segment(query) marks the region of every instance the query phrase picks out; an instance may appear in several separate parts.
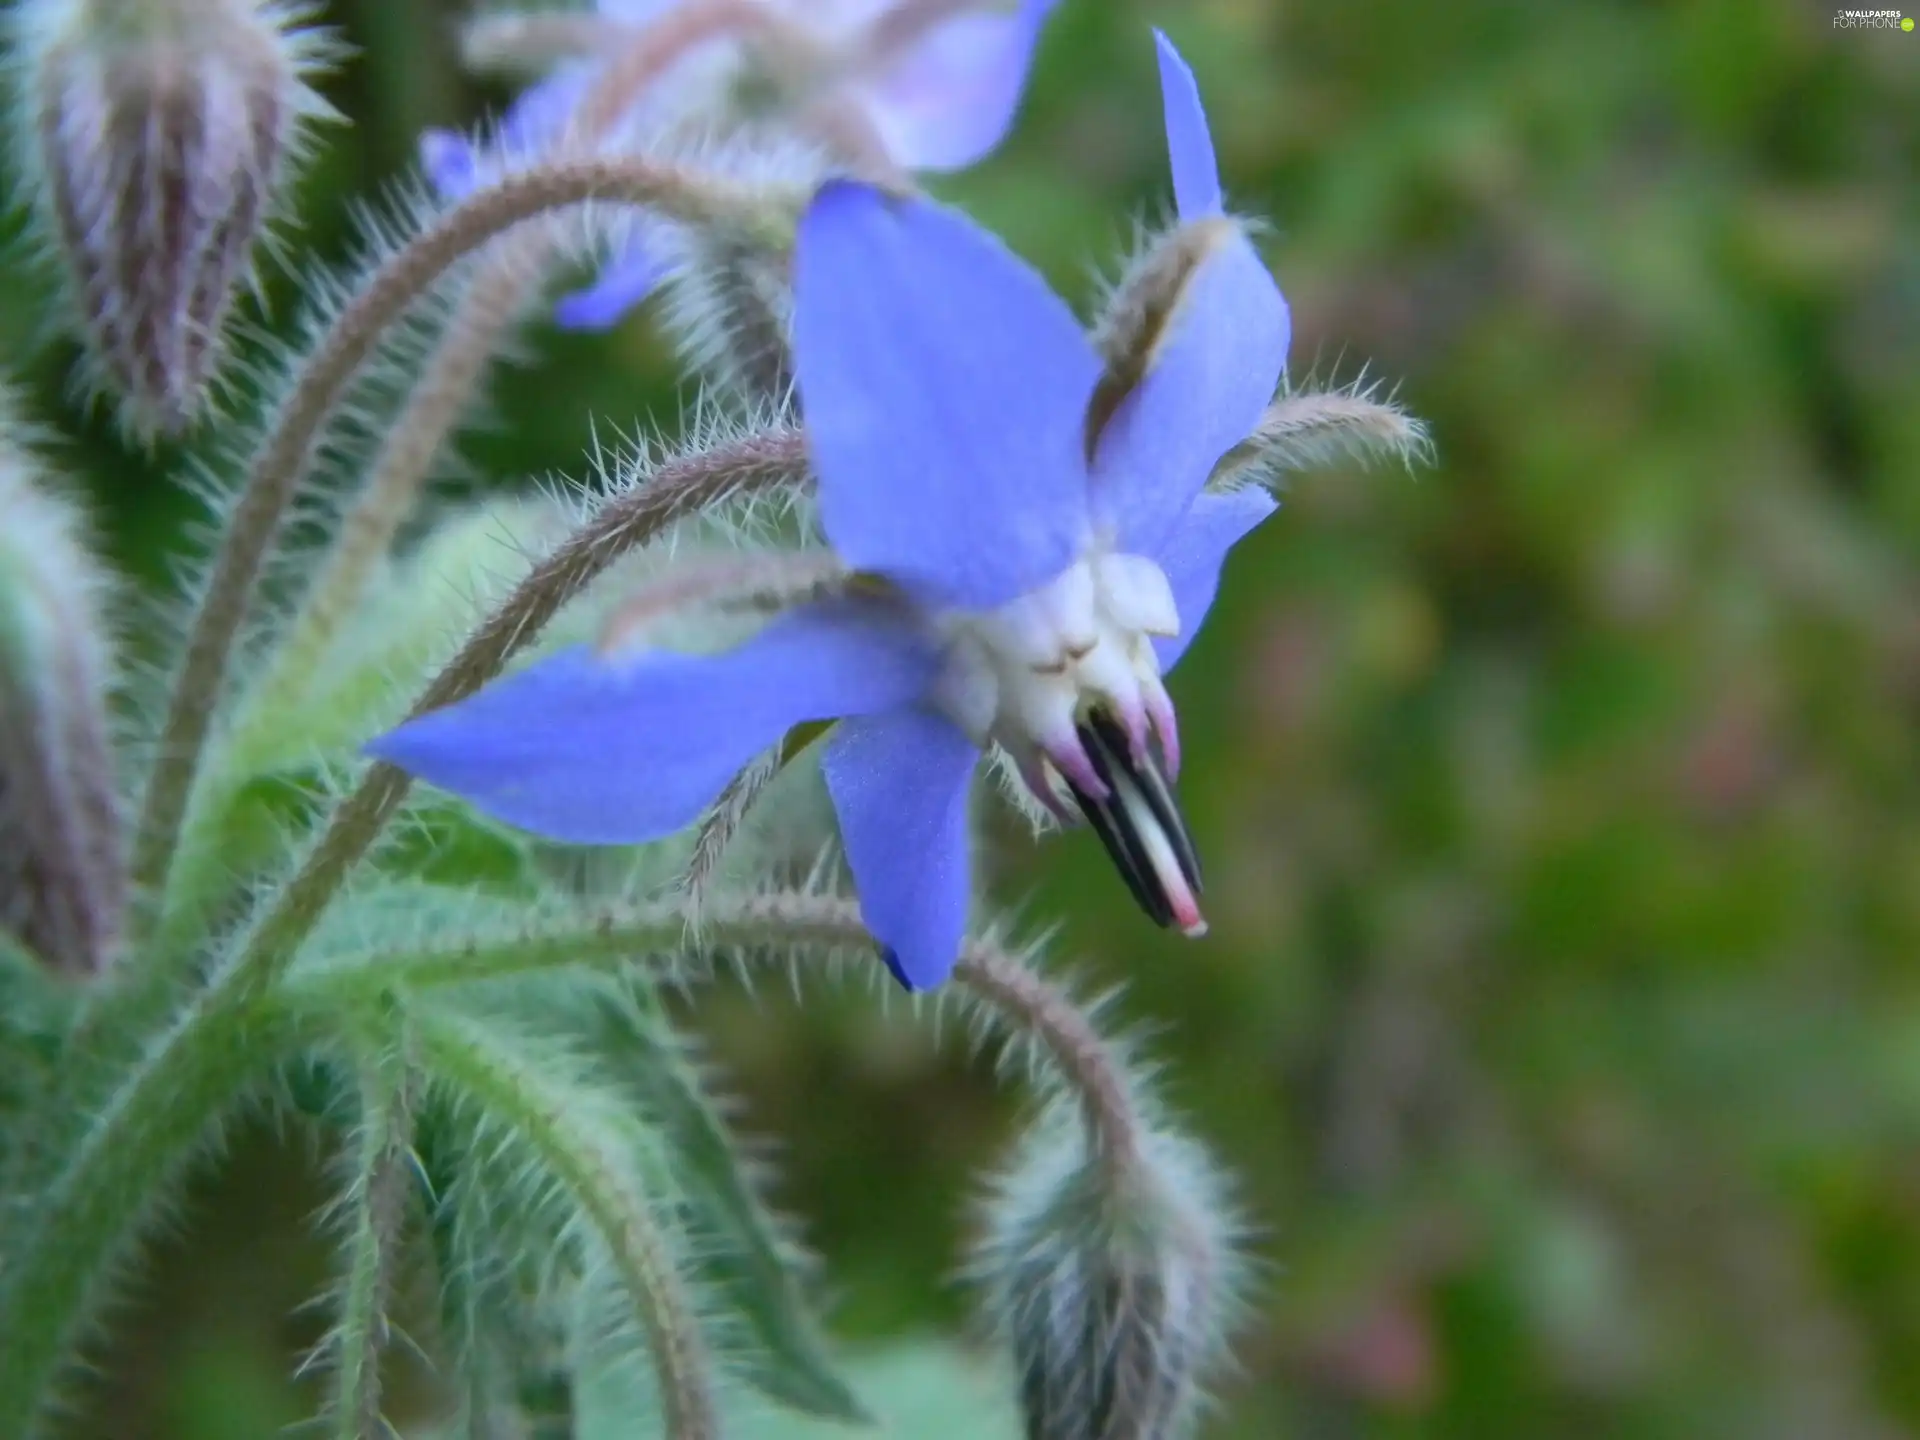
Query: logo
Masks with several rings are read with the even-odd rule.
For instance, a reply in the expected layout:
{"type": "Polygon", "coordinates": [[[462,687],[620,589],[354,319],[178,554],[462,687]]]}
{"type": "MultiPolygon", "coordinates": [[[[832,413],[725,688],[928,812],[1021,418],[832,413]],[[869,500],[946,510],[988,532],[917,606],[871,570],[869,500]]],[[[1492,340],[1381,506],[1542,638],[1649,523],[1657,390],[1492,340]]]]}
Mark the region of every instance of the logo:
{"type": "Polygon", "coordinates": [[[1866,10],[1845,9],[1834,12],[1832,29],[1882,29],[1912,32],[1915,28],[1915,19],[1903,16],[1898,10],[1866,10]]]}

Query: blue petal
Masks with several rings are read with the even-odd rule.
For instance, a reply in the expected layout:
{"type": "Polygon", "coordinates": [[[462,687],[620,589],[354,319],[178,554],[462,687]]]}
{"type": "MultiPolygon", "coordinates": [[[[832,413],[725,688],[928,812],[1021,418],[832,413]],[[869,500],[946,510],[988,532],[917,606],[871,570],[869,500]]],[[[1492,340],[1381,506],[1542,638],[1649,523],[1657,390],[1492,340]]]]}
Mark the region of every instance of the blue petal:
{"type": "Polygon", "coordinates": [[[1202,494],[1154,557],[1168,576],[1181,622],[1179,635],[1153,641],[1163,673],[1178,662],[1203,624],[1217,594],[1222,569],[1229,550],[1277,510],[1277,504],[1264,488],[1250,487],[1231,492],[1202,494]]]}
{"type": "Polygon", "coordinates": [[[562,297],[556,304],[554,313],[557,323],[565,328],[580,330],[606,330],[619,323],[626,313],[645,299],[659,283],[662,273],[640,245],[632,245],[623,250],[606,264],[591,285],[562,297]]]}
{"type": "Polygon", "coordinates": [[[1244,236],[1236,230],[1226,235],[1191,276],[1151,356],[1147,373],[1101,431],[1094,467],[1093,504],[1097,517],[1116,531],[1123,549],[1151,555],[1179,520],[1223,453],[1249,436],[1270,401],[1283,370],[1290,336],[1288,307],[1265,266],[1244,236]]]}
{"type": "Polygon", "coordinates": [[[523,91],[508,108],[500,122],[497,138],[500,147],[525,162],[561,138],[592,81],[594,67],[584,64],[570,64],[523,91]]]}
{"type": "Polygon", "coordinates": [[[1195,77],[1171,42],[1156,28],[1155,34],[1162,88],[1164,117],[1179,218],[1189,223],[1222,213],[1223,200],[1215,153],[1195,77]]]}
{"type": "Polygon", "coordinates": [[[583,647],[563,652],[484,689],[469,700],[411,721],[366,747],[369,753],[470,801],[493,816],[556,840],[587,844],[636,843],[668,835],[691,823],[739,769],[796,724],[893,708],[923,693],[938,661],[916,634],[867,610],[821,605],[790,613],[732,652],[711,656],[653,653],[638,659],[607,658],[583,647]]]}
{"type": "Polygon", "coordinates": [[[457,202],[473,191],[477,183],[477,158],[474,146],[463,136],[454,131],[434,128],[423,131],[419,141],[419,152],[423,170],[437,193],[444,201],[457,202]]]}
{"type": "Polygon", "coordinates": [[[856,87],[890,157],[904,168],[916,170],[956,170],[975,163],[998,145],[1011,125],[1021,96],[1039,33],[1056,0],[1024,0],[1015,11],[963,11],[932,27],[878,76],[856,87]]]}
{"type": "Polygon", "coordinates": [[[966,926],[971,890],[967,822],[967,791],[981,751],[950,721],[921,708],[904,708],[837,726],[822,762],[860,900],[862,919],[883,949],[883,958],[902,985],[910,991],[930,989],[944,981],[956,962],[966,926]]]}
{"type": "Polygon", "coordinates": [[[420,137],[419,151],[424,172],[443,201],[457,202],[515,165],[536,161],[545,148],[560,138],[588,81],[588,70],[574,65],[520,93],[483,144],[446,129],[426,129],[420,137]]]}
{"type": "Polygon", "coordinates": [[[890,197],[862,185],[840,181],[824,187],[801,221],[796,247],[794,324],[797,378],[819,479],[822,522],[832,544],[853,567],[883,574],[932,602],[982,609],[1005,602],[1059,574],[1079,549],[1087,524],[1083,421],[1100,364],[1073,315],[1036,273],[966,218],[929,202],[890,197]]]}

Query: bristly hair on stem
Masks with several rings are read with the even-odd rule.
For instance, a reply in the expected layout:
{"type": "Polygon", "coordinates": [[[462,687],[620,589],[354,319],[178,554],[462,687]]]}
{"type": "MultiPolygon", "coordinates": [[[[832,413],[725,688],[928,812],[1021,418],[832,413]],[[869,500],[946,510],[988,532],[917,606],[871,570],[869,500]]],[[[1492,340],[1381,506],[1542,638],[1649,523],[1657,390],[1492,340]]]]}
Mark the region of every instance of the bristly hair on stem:
{"type": "MultiPolygon", "coordinates": [[[[676,522],[747,492],[798,482],[808,465],[804,437],[796,430],[757,433],[661,464],[642,484],[607,499],[587,522],[539,565],[473,635],[423,694],[411,713],[432,711],[474,693],[614,561],[676,522]]],[[[303,863],[246,932],[228,979],[249,990],[267,986],[284,968],[355,864],[367,854],[411,787],[409,775],[383,761],[372,766],[352,795],[337,808],[303,863]]]]}
{"type": "MultiPolygon", "coordinates": [[[[494,933],[444,936],[416,949],[341,957],[304,969],[288,981],[294,996],[335,996],[337,1003],[375,982],[401,990],[473,982],[579,964],[648,962],[662,979],[697,978],[704,973],[702,956],[737,955],[773,960],[858,954],[870,960],[872,943],[854,901],[801,889],[711,896],[698,914],[697,932],[688,932],[693,915],[683,900],[562,912],[494,933]]],[[[1146,1124],[1130,1061],[1121,1047],[1101,1033],[1096,1016],[1018,954],[989,936],[967,941],[953,975],[959,987],[995,1018],[995,1026],[1072,1100],[1082,1117],[1090,1155],[1118,1176],[1135,1167],[1146,1124]]]]}
{"type": "Polygon", "coordinates": [[[411,1145],[419,1081],[405,1052],[404,1026],[396,1048],[359,1058],[359,1112],[349,1174],[339,1200],[342,1268],[337,1314],[330,1335],[314,1357],[330,1371],[329,1402],[333,1440],[383,1440],[391,1433],[383,1417],[382,1358],[391,1339],[393,1294],[414,1191],[417,1168],[411,1145]]]}
{"type": "MultiPolygon", "coordinates": [[[[541,293],[542,281],[561,251],[552,232],[534,229],[494,241],[467,278],[401,409],[366,467],[366,477],[342,519],[339,530],[258,683],[259,703],[268,709],[287,698],[362,594],[375,566],[416,506],[435,464],[479,393],[488,368],[500,357],[519,321],[541,293]]],[[[537,30],[591,28],[613,58],[589,81],[563,138],[552,154],[532,160],[535,169],[573,159],[610,158],[603,149],[624,115],[675,62],[708,40],[777,23],[758,7],[726,1],[689,6],[641,27],[585,16],[524,17],[537,30]]],[[[726,230],[711,243],[752,254],[760,247],[726,230]]],[[[779,186],[751,187],[777,198],[779,186]]]]}
{"type": "Polygon", "coordinates": [[[632,160],[561,161],[507,177],[461,204],[382,267],[340,317],[300,372],[272,430],[262,440],[223,533],[180,660],[148,781],[134,845],[132,879],[151,898],[163,885],[204,744],[226,682],[228,665],[266,557],[301,481],[314,443],[343,391],[384,331],[461,258],[515,225],[558,208],[599,200],[655,207],[690,222],[742,225],[750,229],[785,223],[764,194],[744,194],[708,177],[632,160]]]}

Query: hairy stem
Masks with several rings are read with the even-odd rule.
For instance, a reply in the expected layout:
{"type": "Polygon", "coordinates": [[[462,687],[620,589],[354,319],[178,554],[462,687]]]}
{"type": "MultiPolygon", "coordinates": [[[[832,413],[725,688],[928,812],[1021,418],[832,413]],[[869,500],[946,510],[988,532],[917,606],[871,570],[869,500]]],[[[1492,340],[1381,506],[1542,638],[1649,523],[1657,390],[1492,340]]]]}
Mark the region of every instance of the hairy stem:
{"type": "Polygon", "coordinates": [[[467,285],[399,415],[383,435],[360,491],[347,511],[316,576],[247,699],[249,721],[265,727],[298,701],[342,623],[350,617],[415,503],[435,461],[477,393],[485,373],[539,284],[539,253],[548,249],[547,236],[510,236],[467,285]]]}
{"type": "MultiPolygon", "coordinates": [[[[291,982],[297,994],[325,995],[336,1002],[382,984],[399,989],[466,982],[570,965],[655,959],[684,973],[690,944],[704,951],[766,947],[775,952],[809,944],[825,948],[871,943],[854,902],[831,896],[786,893],[742,897],[712,896],[699,913],[697,941],[689,940],[690,911],[682,904],[620,907],[533,924],[520,931],[452,940],[444,945],[333,961],[291,982]]],[[[1092,1148],[1104,1164],[1124,1173],[1137,1166],[1144,1128],[1125,1065],[1090,1017],[1065,990],[988,940],[967,941],[952,979],[990,1005],[1011,1037],[1035,1044],[1079,1105],[1092,1148]]]]}
{"type": "Polygon", "coordinates": [[[758,800],[779,776],[788,759],[784,747],[775,746],[756,758],[734,776],[698,823],[689,859],[678,882],[680,891],[695,923],[730,845],[758,800]]]}
{"type": "Polygon", "coordinates": [[[105,1275],[152,1208],[161,1201],[200,1141],[234,1105],[250,1079],[289,1052],[300,1036],[290,1011],[246,1019],[227,997],[210,995],[161,1040],[111,1096],[59,1176],[39,1200],[24,1242],[7,1256],[0,1282],[0,1440],[22,1440],[57,1407],[54,1391],[100,1301],[105,1275]]]}
{"type": "MultiPolygon", "coordinates": [[[[539,633],[554,615],[619,557],[681,519],[741,493],[791,481],[804,472],[806,451],[801,432],[785,430],[755,435],[663,464],[646,483],[608,499],[590,520],[533,571],[432,682],[411,713],[417,715],[464,699],[497,674],[509,658],[539,633]]],[[[392,765],[377,763],[336,811],[306,861],[251,930],[233,967],[232,983],[248,989],[264,988],[278,976],[354,865],[365,855],[405,798],[411,778],[392,765]]]]}
{"type": "Polygon", "coordinates": [[[412,1180],[410,1075],[403,1057],[382,1056],[368,1060],[361,1076],[361,1112],[355,1168],[349,1185],[344,1284],[339,1315],[329,1342],[333,1373],[330,1403],[334,1440],[384,1440],[389,1431],[382,1417],[381,1359],[389,1336],[389,1308],[412,1180]]]}
{"type": "Polygon", "coordinates": [[[377,270],[311,355],[250,464],[189,631],[146,789],[134,849],[132,875],[150,901],[164,885],[186,806],[235,642],[267,555],[306,470],[312,449],[342,395],[389,325],[405,313],[453,264],[513,226],[544,213],[596,199],[648,206],[696,223],[764,224],[767,200],[684,170],[629,160],[571,160],[546,165],[505,178],[452,210],[377,270]]]}
{"type": "Polygon", "coordinates": [[[525,1140],[566,1187],[597,1230],[647,1334],[668,1440],[716,1440],[720,1430],[713,1383],[713,1366],[697,1312],[686,1290],[672,1247],[657,1225],[644,1196],[590,1125],[581,1123],[567,1095],[478,1026],[451,1016],[427,1013],[415,1018],[422,1063],[436,1078],[463,1093],[525,1140]]]}
{"type": "MultiPolygon", "coordinates": [[[[352,612],[369,579],[413,508],[438,456],[455,430],[524,309],[538,296],[554,250],[552,236],[537,232],[507,238],[489,255],[466,287],[398,417],[388,429],[323,564],[256,689],[255,711],[266,717],[293,700],[343,619],[352,612]]],[[[664,71],[701,44],[732,34],[782,25],[761,6],[739,0],[699,0],[639,29],[600,18],[570,15],[496,17],[491,23],[508,31],[549,28],[595,32],[598,44],[616,41],[611,58],[586,90],[568,128],[566,151],[583,157],[602,141],[664,71]]],[[[471,35],[489,25],[481,20],[471,35]]]]}
{"type": "MultiPolygon", "coordinates": [[[[607,499],[589,520],[528,576],[468,641],[412,708],[416,715],[465,698],[483,685],[565,605],[619,558],[677,521],[738,495],[798,481],[806,474],[805,440],[797,429],[761,433],[665,462],[632,488],[607,499]]],[[[377,839],[410,789],[410,776],[388,764],[371,766],[358,787],[334,812],[297,873],[272,899],[212,980],[208,996],[251,997],[271,987],[345,878],[377,839]]],[[[104,1036],[151,1033],[173,1009],[181,978],[172,964],[136,968],[124,985],[98,988],[80,1015],[72,1048],[89,1054],[104,1036]]]]}

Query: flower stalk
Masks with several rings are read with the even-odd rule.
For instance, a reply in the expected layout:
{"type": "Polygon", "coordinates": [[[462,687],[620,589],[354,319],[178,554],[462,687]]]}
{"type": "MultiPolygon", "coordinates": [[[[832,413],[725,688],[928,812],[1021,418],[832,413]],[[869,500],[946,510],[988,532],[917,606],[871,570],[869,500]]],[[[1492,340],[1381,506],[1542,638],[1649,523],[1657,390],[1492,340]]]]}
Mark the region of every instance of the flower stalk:
{"type": "MultiPolygon", "coordinates": [[[[533,640],[559,610],[624,554],[680,520],[741,494],[795,481],[805,472],[805,445],[798,431],[779,431],[754,435],[664,464],[643,484],[607,500],[589,521],[530,574],[499,609],[473,635],[423,694],[411,713],[420,716],[471,695],[494,676],[518,650],[533,640]]],[[[225,983],[250,993],[265,989],[282,972],[355,864],[366,855],[404,799],[412,781],[403,769],[377,762],[331,817],[317,844],[247,935],[225,983]]]]}
{"type": "Polygon", "coordinates": [[[551,211],[596,200],[647,206],[695,223],[735,224],[751,229],[780,225],[766,198],[681,169],[631,160],[565,160],[505,178],[453,209],[376,271],[309,358],[250,465],[197,608],[175,679],[144,798],[133,851],[132,878],[151,900],[162,888],[238,635],[263,565],[308,466],[311,450],[342,395],[385,331],[455,263],[517,224],[551,211]]]}
{"type": "MultiPolygon", "coordinates": [[[[537,231],[504,239],[480,260],[398,415],[388,429],[316,577],[279,642],[257,689],[255,704],[268,713],[290,700],[364,590],[369,578],[413,508],[429,475],[511,333],[542,287],[557,245],[552,234],[537,231]]],[[[622,41],[588,87],[567,128],[565,141],[537,169],[607,157],[597,152],[628,111],[671,66],[701,45],[739,32],[777,26],[777,20],[761,6],[740,0],[700,0],[640,29],[568,16],[523,17],[512,23],[541,33],[594,28],[622,41]]],[[[747,205],[747,225],[723,224],[727,216],[668,206],[655,208],[728,237],[724,243],[751,251],[765,245],[784,250],[785,230],[769,233],[747,205]]],[[[769,193],[761,204],[777,212],[780,197],[769,193]]]]}

